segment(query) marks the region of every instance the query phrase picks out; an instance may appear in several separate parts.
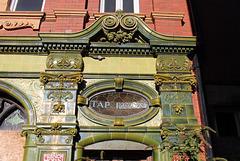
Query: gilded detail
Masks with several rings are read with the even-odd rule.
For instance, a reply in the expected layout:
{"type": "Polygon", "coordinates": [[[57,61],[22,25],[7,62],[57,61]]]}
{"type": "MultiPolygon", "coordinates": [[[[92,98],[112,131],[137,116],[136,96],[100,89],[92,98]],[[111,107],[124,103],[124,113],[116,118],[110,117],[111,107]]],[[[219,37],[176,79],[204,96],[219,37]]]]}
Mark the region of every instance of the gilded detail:
{"type": "Polygon", "coordinates": [[[83,62],[82,57],[80,53],[79,54],[73,53],[65,53],[61,54],[57,53],[52,53],[48,56],[47,61],[46,65],[48,69],[81,69],[82,67],[83,62]]]}
{"type": "Polygon", "coordinates": [[[156,74],[154,75],[155,79],[155,84],[160,87],[159,91],[192,91],[192,87],[196,85],[196,80],[195,75],[188,74],[184,75],[172,75],[160,74],[156,74]]]}
{"type": "Polygon", "coordinates": [[[184,72],[190,71],[191,65],[190,60],[185,56],[158,56],[157,59],[156,68],[158,72],[165,71],[184,72]]]}
{"type": "Polygon", "coordinates": [[[168,65],[168,69],[171,71],[176,71],[181,69],[181,68],[176,59],[177,58],[171,58],[170,60],[170,64],[168,65]]]}
{"type": "MultiPolygon", "coordinates": [[[[69,68],[71,64],[71,62],[69,61],[67,56],[63,56],[58,62],[57,60],[57,67],[55,68],[65,69],[69,68]]],[[[70,67],[74,69],[75,66],[72,66],[74,67],[70,67]]]]}
{"type": "Polygon", "coordinates": [[[60,91],[56,92],[58,91],[55,91],[48,93],[47,98],[52,100],[53,101],[57,101],[58,103],[53,105],[53,113],[58,113],[65,112],[65,106],[66,105],[62,104],[62,99],[64,99],[66,101],[73,98],[73,94],[71,92],[67,91],[68,92],[63,92],[61,89],[60,91]]]}
{"type": "Polygon", "coordinates": [[[175,114],[179,115],[184,111],[184,107],[182,105],[178,104],[177,104],[173,106],[172,107],[175,114]]]}
{"type": "Polygon", "coordinates": [[[43,85],[46,85],[46,87],[45,89],[65,89],[76,88],[74,87],[78,85],[76,84],[80,84],[83,80],[83,76],[81,72],[76,73],[64,74],[59,74],[43,72],[41,74],[40,80],[43,85]]]}
{"type": "MultiPolygon", "coordinates": [[[[41,143],[44,143],[45,139],[44,141],[43,135],[71,135],[64,141],[67,143],[71,143],[72,138],[77,135],[77,129],[75,128],[69,128],[65,130],[62,130],[62,125],[58,123],[52,123],[51,126],[51,131],[48,130],[44,128],[40,127],[35,128],[33,132],[31,132],[31,133],[36,135],[39,139],[40,144],[41,143]]],[[[22,134],[22,136],[27,135],[24,133],[30,132],[28,131],[23,131],[22,134]]]]}

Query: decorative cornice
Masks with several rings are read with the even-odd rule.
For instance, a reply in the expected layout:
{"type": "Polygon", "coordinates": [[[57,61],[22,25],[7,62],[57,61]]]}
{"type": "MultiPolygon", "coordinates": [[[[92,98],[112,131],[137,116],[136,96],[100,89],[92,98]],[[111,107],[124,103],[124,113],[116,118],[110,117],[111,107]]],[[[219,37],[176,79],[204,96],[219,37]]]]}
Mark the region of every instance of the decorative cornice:
{"type": "Polygon", "coordinates": [[[174,12],[164,12],[156,11],[152,11],[151,15],[153,18],[153,19],[157,20],[155,19],[159,20],[161,19],[168,20],[179,20],[179,21],[183,20],[185,14],[184,13],[174,12]]]}
{"type": "MultiPolygon", "coordinates": [[[[88,28],[82,31],[74,33],[39,33],[38,36],[33,37],[19,36],[0,36],[1,45],[0,46],[0,53],[8,54],[45,54],[50,52],[50,50],[59,51],[79,51],[83,54],[88,52],[88,54],[115,55],[121,54],[122,55],[158,55],[162,53],[174,53],[188,55],[196,48],[196,37],[166,36],[158,33],[147,26],[140,18],[134,15],[121,14],[117,13],[115,14],[107,14],[100,17],[88,28]],[[114,23],[111,27],[111,22],[114,23]]],[[[57,15],[62,16],[82,16],[86,15],[87,10],[74,10],[70,12],[70,10],[60,10],[55,10],[57,15]]],[[[51,19],[53,20],[55,16],[50,15],[51,19]]]]}
{"type": "Polygon", "coordinates": [[[39,26],[42,19],[44,15],[44,12],[34,11],[13,11],[15,12],[10,11],[6,11],[4,12],[0,12],[0,29],[4,29],[9,30],[17,29],[29,27],[33,29],[34,30],[39,30],[39,26]]]}

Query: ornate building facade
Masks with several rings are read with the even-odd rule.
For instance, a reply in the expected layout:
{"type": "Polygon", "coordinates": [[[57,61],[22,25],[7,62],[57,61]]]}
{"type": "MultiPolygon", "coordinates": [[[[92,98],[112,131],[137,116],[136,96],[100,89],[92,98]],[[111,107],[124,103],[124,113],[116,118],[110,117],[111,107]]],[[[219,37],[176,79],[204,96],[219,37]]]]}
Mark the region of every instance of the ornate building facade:
{"type": "Polygon", "coordinates": [[[193,63],[191,59],[195,52],[197,39],[193,36],[187,1],[181,0],[175,1],[171,0],[165,1],[157,0],[149,1],[139,0],[125,1],[102,0],[74,1],[63,0],[57,1],[52,0],[34,1],[15,0],[17,1],[1,0],[0,25],[0,55],[1,59],[0,72],[1,129],[0,134],[5,147],[0,155],[3,160],[45,161],[56,160],[62,161],[93,160],[152,160],[156,161],[200,159],[205,160],[205,156],[201,154],[200,144],[203,152],[209,145],[203,137],[203,131],[208,129],[204,125],[196,88],[197,80],[191,67],[193,63]],[[16,145],[12,144],[14,138],[16,145]]]}

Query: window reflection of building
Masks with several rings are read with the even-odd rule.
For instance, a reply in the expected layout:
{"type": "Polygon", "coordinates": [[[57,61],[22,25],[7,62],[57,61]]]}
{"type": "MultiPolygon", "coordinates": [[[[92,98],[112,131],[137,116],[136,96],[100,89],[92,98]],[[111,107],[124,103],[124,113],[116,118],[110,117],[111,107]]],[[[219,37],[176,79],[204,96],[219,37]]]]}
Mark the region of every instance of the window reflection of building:
{"type": "Polygon", "coordinates": [[[139,13],[139,0],[101,0],[100,3],[100,12],[115,12],[115,11],[120,9],[123,10],[124,13],[139,13]]]}
{"type": "Polygon", "coordinates": [[[43,6],[45,0],[11,0],[10,6],[10,10],[13,11],[42,11],[43,9],[44,4],[43,6]]]}

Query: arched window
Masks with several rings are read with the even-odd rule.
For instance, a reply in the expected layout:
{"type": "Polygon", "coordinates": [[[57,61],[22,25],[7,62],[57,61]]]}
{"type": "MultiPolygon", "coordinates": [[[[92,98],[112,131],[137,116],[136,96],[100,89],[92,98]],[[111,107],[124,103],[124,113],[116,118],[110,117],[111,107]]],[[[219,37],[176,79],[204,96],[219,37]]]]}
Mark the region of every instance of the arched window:
{"type": "Polygon", "coordinates": [[[0,92],[0,129],[3,130],[20,130],[22,129],[21,125],[23,124],[27,124],[27,115],[26,111],[23,107],[20,102],[11,96],[1,91],[0,92]]]}
{"type": "Polygon", "coordinates": [[[124,13],[139,13],[139,0],[100,0],[100,12],[114,12],[120,9],[123,10],[124,13]]]}

